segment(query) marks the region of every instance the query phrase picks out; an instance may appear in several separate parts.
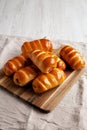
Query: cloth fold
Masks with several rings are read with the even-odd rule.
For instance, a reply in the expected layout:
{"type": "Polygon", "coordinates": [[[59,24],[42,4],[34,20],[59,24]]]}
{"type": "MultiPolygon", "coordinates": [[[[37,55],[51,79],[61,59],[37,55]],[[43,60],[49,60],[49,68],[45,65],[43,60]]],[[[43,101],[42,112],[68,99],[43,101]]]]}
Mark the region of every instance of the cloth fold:
{"type": "MultiPolygon", "coordinates": [[[[86,66],[85,72],[73,86],[70,90],[65,96],[64,98],[57,106],[53,111],[47,114],[42,112],[31,106],[21,100],[10,94],[6,91],[0,88],[0,129],[12,130],[16,129],[31,130],[87,130],[87,68],[86,66]]],[[[22,37],[18,37],[6,36],[0,35],[0,69],[1,69],[7,60],[21,53],[21,45],[22,45],[24,41],[32,40],[33,39],[22,37]]],[[[54,49],[55,48],[59,47],[62,45],[69,44],[78,49],[84,57],[87,62],[87,44],[85,43],[80,43],[67,41],[57,40],[52,40],[54,49]]]]}

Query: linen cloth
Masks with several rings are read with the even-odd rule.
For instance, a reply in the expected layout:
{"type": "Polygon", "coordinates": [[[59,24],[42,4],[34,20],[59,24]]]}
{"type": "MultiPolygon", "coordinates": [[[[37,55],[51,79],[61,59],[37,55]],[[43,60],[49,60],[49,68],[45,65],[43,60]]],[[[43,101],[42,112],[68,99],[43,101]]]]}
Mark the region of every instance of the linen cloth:
{"type": "MultiPolygon", "coordinates": [[[[78,80],[73,86],[70,90],[65,96],[62,101],[58,104],[54,110],[49,113],[44,113],[41,111],[40,111],[33,106],[32,106],[24,101],[9,93],[5,90],[0,87],[0,129],[3,130],[87,130],[87,67],[85,71],[85,72],[78,80]]],[[[0,69],[1,69],[8,59],[12,58],[12,57],[16,56],[21,53],[21,45],[22,45],[24,41],[33,40],[35,39],[33,39],[22,37],[18,37],[6,36],[0,35],[0,69]]],[[[53,43],[53,47],[56,48],[60,47],[60,46],[65,44],[69,44],[76,48],[84,56],[86,61],[87,61],[87,44],[85,43],[80,43],[67,41],[63,41],[56,39],[51,39],[51,40],[53,43]]]]}

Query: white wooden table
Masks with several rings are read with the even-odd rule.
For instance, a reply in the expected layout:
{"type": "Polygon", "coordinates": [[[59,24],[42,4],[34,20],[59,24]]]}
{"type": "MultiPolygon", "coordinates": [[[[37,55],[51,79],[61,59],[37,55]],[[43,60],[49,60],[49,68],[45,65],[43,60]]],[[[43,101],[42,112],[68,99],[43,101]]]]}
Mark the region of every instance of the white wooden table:
{"type": "MultiPolygon", "coordinates": [[[[85,42],[85,44],[76,44],[76,47],[81,50],[84,56],[86,57],[87,55],[86,51],[87,33],[87,1],[85,0],[0,0],[0,34],[1,34],[0,38],[2,41],[2,38],[6,40],[7,36],[4,37],[4,35],[17,36],[27,37],[31,39],[37,39],[46,36],[52,40],[52,41],[57,40],[66,40],[80,42],[85,42]]],[[[61,103],[50,113],[46,114],[47,113],[43,113],[35,108],[12,95],[2,89],[0,89],[0,130],[87,130],[87,124],[86,126],[87,118],[87,91],[86,86],[87,74],[85,74],[74,86],[71,90],[65,97],[61,103]],[[82,103],[78,101],[82,98],[82,103]],[[81,92],[85,92],[82,96],[81,92]],[[80,83],[84,84],[81,87],[80,83]]],[[[6,57],[6,53],[4,53],[6,48],[7,42],[8,44],[8,49],[12,43],[8,43],[9,40],[8,41],[4,41],[0,42],[0,66],[1,68],[5,61],[5,59],[2,59],[6,57]]],[[[14,49],[11,46],[10,50],[14,49]]]]}
{"type": "Polygon", "coordinates": [[[33,38],[39,38],[44,36],[48,36],[52,39],[56,39],[69,40],[87,42],[87,1],[85,0],[36,0],[0,0],[0,34],[4,34],[22,36],[27,36],[33,38]]]}

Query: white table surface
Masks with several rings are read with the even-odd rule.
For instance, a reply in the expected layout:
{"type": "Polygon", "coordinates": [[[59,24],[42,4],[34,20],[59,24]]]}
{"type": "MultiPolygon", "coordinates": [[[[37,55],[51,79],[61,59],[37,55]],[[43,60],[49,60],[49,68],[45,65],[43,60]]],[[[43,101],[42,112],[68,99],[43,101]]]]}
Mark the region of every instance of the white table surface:
{"type": "Polygon", "coordinates": [[[85,0],[0,0],[0,34],[4,34],[21,36],[25,36],[33,38],[39,38],[44,36],[48,36],[52,39],[58,38],[56,39],[58,39],[85,42],[87,42],[87,1],[85,0]]]}
{"type": "MultiPolygon", "coordinates": [[[[30,39],[37,39],[46,36],[52,40],[53,41],[62,40],[66,40],[79,42],[81,42],[76,44],[71,42],[72,45],[79,49],[86,59],[87,61],[87,51],[86,53],[87,47],[86,43],[87,41],[87,1],[85,0],[0,0],[0,56],[0,68],[1,68],[7,59],[16,54],[19,53],[19,48],[18,48],[26,38],[24,37],[28,37],[30,39]],[[21,36],[19,37],[14,37],[12,38],[8,36],[10,36],[21,36]],[[17,44],[18,42],[18,46],[16,46],[17,44]]],[[[85,73],[77,82],[56,108],[50,113],[47,114],[40,111],[23,101],[10,94],[6,91],[2,89],[0,89],[0,130],[87,130],[87,88],[86,90],[87,84],[86,85],[87,79],[87,73],[85,73]]],[[[55,47],[59,46],[57,42],[55,43],[54,41],[54,47],[55,47]]]]}

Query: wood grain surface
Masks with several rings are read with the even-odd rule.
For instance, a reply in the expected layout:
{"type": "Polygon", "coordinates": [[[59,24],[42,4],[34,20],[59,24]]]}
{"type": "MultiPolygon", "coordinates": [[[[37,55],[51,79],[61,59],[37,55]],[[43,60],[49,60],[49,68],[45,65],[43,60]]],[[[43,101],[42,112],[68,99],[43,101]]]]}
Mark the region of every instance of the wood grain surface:
{"type": "MultiPolygon", "coordinates": [[[[87,0],[0,0],[0,33],[2,36],[0,35],[0,69],[2,68],[4,63],[10,58],[14,56],[19,53],[19,45],[27,39],[24,37],[28,37],[29,40],[41,38],[45,36],[46,36],[52,40],[53,40],[53,45],[55,48],[60,46],[63,43],[67,43],[74,46],[75,47],[85,56],[86,62],[87,60],[87,5],[87,0]],[[16,36],[15,38],[11,38],[10,36],[16,36]],[[23,36],[19,38],[17,36],[23,36]]],[[[63,99],[56,107],[53,111],[48,114],[44,114],[33,107],[24,101],[17,98],[3,89],[0,86],[0,129],[3,130],[59,130],[87,130],[87,115],[87,101],[87,68],[85,72],[78,80],[73,86],[63,99]]]]}
{"type": "MultiPolygon", "coordinates": [[[[0,85],[7,90],[13,94],[16,95],[22,99],[28,102],[45,111],[49,111],[48,112],[52,110],[53,110],[53,109],[62,99],[66,93],[78,79],[83,73],[84,72],[84,68],[80,70],[66,70],[65,72],[67,76],[67,77],[63,83],[55,88],[52,89],[48,91],[43,93],[44,94],[35,94],[32,88],[32,86],[33,85],[29,84],[24,87],[20,87],[14,84],[12,77],[9,77],[5,76],[4,72],[2,71],[4,70],[0,70],[0,85]]],[[[53,51],[55,52],[56,53],[57,53],[57,49],[53,51]]]]}
{"type": "MultiPolygon", "coordinates": [[[[71,84],[71,81],[69,84],[71,89],[70,92],[68,86],[69,88],[67,81],[68,83],[69,76],[67,79],[66,85],[67,85],[66,89],[59,94],[59,88],[55,88],[55,93],[54,90],[51,90],[46,93],[50,94],[48,95],[45,93],[42,95],[38,95],[38,97],[37,98],[32,89],[32,87],[29,91],[28,88],[22,89],[20,91],[20,88],[16,86],[17,87],[12,87],[13,82],[12,81],[12,79],[7,79],[7,82],[5,81],[7,77],[5,78],[1,78],[5,76],[3,75],[3,71],[0,71],[0,83],[7,84],[8,84],[8,89],[10,89],[10,93],[6,88],[1,86],[0,89],[0,129],[5,130],[20,130],[18,129],[25,130],[45,130],[43,129],[50,130],[56,130],[60,129],[64,130],[68,130],[68,128],[73,128],[70,130],[76,130],[80,128],[81,125],[82,129],[86,128],[87,117],[85,116],[87,112],[86,108],[87,108],[87,80],[87,68],[85,72],[80,78],[81,73],[76,73],[77,75],[77,79],[76,79],[76,75],[73,75],[74,77],[71,84]],[[40,109],[44,109],[46,112],[51,111],[50,113],[44,113],[38,109],[35,108],[36,104],[40,109]],[[43,103],[40,99],[43,98],[44,97],[43,103]],[[34,106],[30,105],[30,103],[34,104],[34,106]],[[84,122],[85,126],[81,124],[84,122]],[[72,85],[74,82],[76,83],[72,86],[72,85]],[[29,94],[30,90],[32,92],[29,94]],[[9,81],[8,83],[9,80],[11,83],[10,85],[9,81]],[[75,82],[75,80],[77,80],[77,82],[75,82]],[[17,94],[19,95],[21,96],[17,96],[17,94]],[[48,100],[47,97],[47,95],[48,96],[48,100]],[[66,92],[69,91],[68,93],[66,92]],[[80,120],[80,124],[79,123],[80,120]]],[[[17,37],[3,36],[4,35],[0,36],[0,47],[1,45],[0,52],[0,67],[2,68],[5,62],[12,57],[19,54],[20,52],[20,47],[23,42],[27,40],[29,40],[29,38],[21,37],[17,37]]],[[[63,45],[67,44],[72,45],[80,51],[85,57],[85,58],[87,62],[87,46],[85,43],[81,43],[66,41],[60,41],[56,40],[56,41],[57,42],[53,41],[54,44],[53,44],[55,48],[58,48],[63,45]]],[[[55,51],[53,52],[58,54],[58,50],[53,50],[55,51]]],[[[71,74],[75,74],[75,72],[74,73],[71,74]]]]}
{"type": "Polygon", "coordinates": [[[5,34],[19,36],[24,36],[32,38],[39,38],[45,36],[47,36],[51,38],[52,39],[58,39],[74,41],[83,42],[87,42],[87,25],[86,27],[87,21],[87,16],[86,18],[87,10],[87,1],[85,0],[31,0],[33,1],[29,0],[0,0],[0,34],[5,34]]]}

